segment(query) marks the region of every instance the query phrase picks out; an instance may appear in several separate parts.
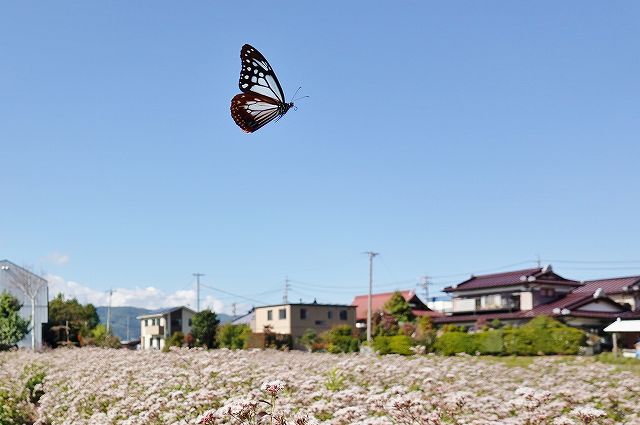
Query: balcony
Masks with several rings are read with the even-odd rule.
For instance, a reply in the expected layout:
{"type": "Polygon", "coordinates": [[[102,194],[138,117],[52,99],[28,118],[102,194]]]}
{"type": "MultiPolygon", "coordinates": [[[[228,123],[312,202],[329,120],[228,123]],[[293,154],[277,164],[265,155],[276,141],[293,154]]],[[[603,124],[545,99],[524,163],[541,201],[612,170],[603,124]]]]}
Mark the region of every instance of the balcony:
{"type": "Polygon", "coordinates": [[[486,302],[489,300],[482,300],[479,298],[469,298],[465,299],[453,299],[453,313],[467,313],[480,312],[503,311],[507,310],[512,311],[520,310],[520,304],[518,299],[510,298],[502,298],[500,301],[492,300],[494,302],[486,302]]]}
{"type": "Polygon", "coordinates": [[[154,336],[164,336],[165,330],[164,331],[164,326],[157,325],[154,325],[146,327],[146,333],[151,335],[154,336]]]}

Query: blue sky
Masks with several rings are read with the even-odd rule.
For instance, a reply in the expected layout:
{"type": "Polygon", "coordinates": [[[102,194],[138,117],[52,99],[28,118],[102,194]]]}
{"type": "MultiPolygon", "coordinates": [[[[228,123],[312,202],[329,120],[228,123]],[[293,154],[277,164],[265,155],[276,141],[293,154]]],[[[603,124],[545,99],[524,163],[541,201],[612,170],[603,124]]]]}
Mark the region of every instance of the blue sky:
{"type": "Polygon", "coordinates": [[[124,297],[115,303],[145,305],[181,302],[192,295],[193,272],[204,272],[204,284],[234,295],[207,289],[202,296],[219,311],[229,311],[231,303],[280,302],[285,276],[291,278],[290,300],[346,302],[368,289],[367,249],[382,253],[375,260],[375,286],[379,291],[415,287],[420,275],[434,276],[432,293],[469,273],[532,266],[537,255],[567,277],[578,279],[640,274],[638,159],[640,155],[640,4],[631,1],[503,2],[281,2],[270,8],[258,2],[75,2],[17,2],[3,4],[0,11],[0,257],[44,271],[56,289],[100,304],[111,286],[124,297]],[[253,134],[243,134],[229,116],[230,99],[238,93],[239,51],[244,42],[252,44],[270,60],[289,98],[299,85],[309,98],[297,102],[299,109],[253,134]]]}

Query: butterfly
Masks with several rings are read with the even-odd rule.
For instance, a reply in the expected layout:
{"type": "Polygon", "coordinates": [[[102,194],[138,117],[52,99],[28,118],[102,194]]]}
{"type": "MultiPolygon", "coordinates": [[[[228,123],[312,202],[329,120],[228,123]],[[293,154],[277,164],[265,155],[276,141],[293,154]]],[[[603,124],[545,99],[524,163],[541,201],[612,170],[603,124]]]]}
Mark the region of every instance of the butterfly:
{"type": "Polygon", "coordinates": [[[241,69],[239,83],[239,88],[243,92],[233,97],[231,104],[231,115],[238,126],[247,133],[251,133],[259,129],[271,121],[280,119],[288,110],[294,106],[293,102],[285,102],[285,96],[282,88],[272,68],[264,56],[257,49],[246,43],[241,50],[241,69]]]}

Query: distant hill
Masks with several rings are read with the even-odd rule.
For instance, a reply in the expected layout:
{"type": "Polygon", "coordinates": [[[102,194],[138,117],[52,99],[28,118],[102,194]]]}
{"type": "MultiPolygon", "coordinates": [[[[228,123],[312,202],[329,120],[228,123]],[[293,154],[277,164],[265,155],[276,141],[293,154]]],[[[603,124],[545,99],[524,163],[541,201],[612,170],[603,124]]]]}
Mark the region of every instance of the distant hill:
{"type": "MultiPolygon", "coordinates": [[[[111,325],[113,334],[123,341],[128,339],[133,340],[140,339],[140,322],[135,317],[146,314],[153,310],[136,307],[124,307],[111,307],[111,325]],[[129,326],[127,331],[127,317],[129,326]]],[[[97,312],[101,323],[106,325],[107,319],[107,307],[96,307],[97,312]]],[[[217,315],[221,324],[229,322],[234,318],[232,316],[221,313],[217,315]]]]}

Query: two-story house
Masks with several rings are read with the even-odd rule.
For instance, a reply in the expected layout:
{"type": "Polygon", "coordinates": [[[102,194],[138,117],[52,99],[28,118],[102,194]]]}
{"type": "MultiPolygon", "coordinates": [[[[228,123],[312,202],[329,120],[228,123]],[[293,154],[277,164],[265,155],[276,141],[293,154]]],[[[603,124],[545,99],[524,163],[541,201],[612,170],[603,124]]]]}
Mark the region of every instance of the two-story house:
{"type": "Polygon", "coordinates": [[[141,338],[140,343],[141,349],[163,349],[166,339],[170,338],[175,332],[181,332],[185,335],[191,332],[192,319],[196,312],[187,307],[181,306],[156,310],[136,317],[140,320],[141,332],[141,338]]]}
{"type": "Polygon", "coordinates": [[[319,334],[339,325],[347,325],[355,329],[356,317],[356,310],[355,306],[335,304],[321,304],[315,303],[291,303],[256,307],[252,313],[251,320],[251,328],[253,333],[264,333],[266,326],[273,333],[292,336],[294,342],[308,329],[313,329],[319,334]]]}
{"type": "Polygon", "coordinates": [[[448,287],[442,290],[451,295],[453,307],[451,313],[443,317],[434,318],[434,323],[441,325],[449,323],[471,327],[480,322],[487,323],[495,319],[516,325],[521,324],[536,316],[543,315],[562,318],[564,322],[572,326],[590,330],[600,330],[618,317],[625,317],[635,315],[628,306],[620,304],[608,296],[601,285],[602,281],[592,281],[588,284],[565,278],[555,273],[550,265],[543,267],[476,276],[472,276],[468,279],[454,286],[448,287]]]}
{"type": "MultiPolygon", "coordinates": [[[[411,307],[413,315],[417,317],[425,316],[429,316],[433,318],[443,316],[443,314],[432,310],[419,298],[413,290],[398,291],[411,307]]],[[[356,307],[356,320],[358,328],[366,328],[366,324],[368,308],[368,294],[355,296],[351,304],[356,307]]],[[[372,314],[383,312],[384,306],[391,298],[395,292],[388,292],[384,293],[371,294],[372,314]]]]}

